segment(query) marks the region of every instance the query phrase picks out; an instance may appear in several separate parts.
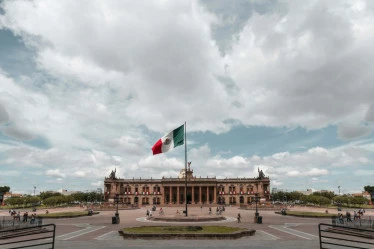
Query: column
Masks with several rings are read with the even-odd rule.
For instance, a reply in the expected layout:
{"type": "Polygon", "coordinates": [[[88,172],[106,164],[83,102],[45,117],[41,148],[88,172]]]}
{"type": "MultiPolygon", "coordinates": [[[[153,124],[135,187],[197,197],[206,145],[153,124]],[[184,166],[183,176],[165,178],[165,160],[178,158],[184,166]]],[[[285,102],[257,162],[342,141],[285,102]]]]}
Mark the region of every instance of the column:
{"type": "Polygon", "coordinates": [[[217,191],[216,186],[213,187],[214,193],[214,194],[213,197],[214,195],[213,203],[217,203],[217,191]]]}
{"type": "Polygon", "coordinates": [[[202,193],[201,186],[199,186],[199,203],[202,204],[202,193]]]}
{"type": "Polygon", "coordinates": [[[209,186],[205,187],[207,188],[207,195],[206,200],[209,205],[209,186]]]}
{"type": "Polygon", "coordinates": [[[177,204],[179,204],[180,199],[180,195],[179,197],[180,193],[179,186],[177,186],[177,204]]]}
{"type": "Polygon", "coordinates": [[[172,202],[172,186],[170,186],[169,189],[169,204],[173,203],[172,202]]]}
{"type": "Polygon", "coordinates": [[[194,195],[194,186],[190,187],[192,188],[191,193],[192,197],[191,195],[191,204],[195,204],[194,195]]]}

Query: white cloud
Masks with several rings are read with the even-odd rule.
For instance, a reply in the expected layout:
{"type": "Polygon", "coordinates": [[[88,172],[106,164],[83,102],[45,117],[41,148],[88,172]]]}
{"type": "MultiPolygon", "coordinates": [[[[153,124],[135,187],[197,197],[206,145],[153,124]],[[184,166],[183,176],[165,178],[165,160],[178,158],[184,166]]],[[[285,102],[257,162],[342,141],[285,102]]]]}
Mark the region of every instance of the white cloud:
{"type": "MultiPolygon", "coordinates": [[[[10,141],[0,140],[0,162],[9,174],[22,170],[33,169],[32,174],[58,177],[58,184],[74,184],[86,177],[93,185],[100,184],[98,180],[116,168],[118,177],[149,177],[176,176],[184,166],[184,157],[176,154],[150,156],[150,148],[156,131],[163,133],[187,121],[189,131],[224,133],[234,126],[305,127],[309,129],[338,125],[338,136],[346,140],[370,136],[372,130],[373,112],[373,51],[374,37],[372,2],[338,3],[321,1],[293,2],[280,3],[284,8],[265,6],[270,11],[259,14],[255,12],[236,29],[238,33],[224,39],[231,42],[222,56],[212,35],[212,26],[238,22],[241,16],[223,17],[208,12],[196,1],[155,1],[151,2],[127,1],[68,1],[3,1],[0,27],[14,33],[30,52],[36,65],[35,72],[15,78],[0,69],[0,130],[10,141]],[[76,10],[85,9],[85,15],[76,10]]],[[[372,161],[373,144],[369,141],[337,147],[320,145],[310,148],[301,145],[302,152],[294,153],[282,148],[265,156],[236,154],[229,144],[224,152],[217,152],[207,144],[200,146],[190,142],[189,158],[198,175],[224,177],[255,177],[259,167],[272,178],[275,186],[286,184],[289,177],[303,181],[311,176],[321,182],[335,170],[350,167],[357,174],[364,175],[372,161]]]]}
{"type": "Polygon", "coordinates": [[[60,173],[60,169],[50,169],[48,170],[47,170],[45,174],[48,176],[57,176],[58,178],[56,180],[60,181],[64,179],[61,179],[66,177],[66,174],[61,172],[60,173]]]}
{"type": "Polygon", "coordinates": [[[312,169],[306,172],[305,175],[310,176],[317,176],[326,175],[328,174],[328,170],[324,169],[312,168],[312,169]]]}
{"type": "Polygon", "coordinates": [[[91,182],[91,186],[100,187],[102,187],[104,185],[103,181],[97,181],[95,182],[91,182]]]}

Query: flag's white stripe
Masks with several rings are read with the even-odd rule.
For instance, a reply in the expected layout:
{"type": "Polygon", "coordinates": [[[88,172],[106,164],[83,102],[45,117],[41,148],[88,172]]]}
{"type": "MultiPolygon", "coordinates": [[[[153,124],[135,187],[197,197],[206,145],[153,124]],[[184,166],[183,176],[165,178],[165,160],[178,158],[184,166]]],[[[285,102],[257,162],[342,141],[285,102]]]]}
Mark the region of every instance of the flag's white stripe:
{"type": "Polygon", "coordinates": [[[161,149],[162,153],[167,152],[173,149],[174,148],[173,131],[170,132],[161,138],[162,144],[161,149]],[[169,140],[169,141],[167,144],[166,141],[168,138],[169,140]]]}

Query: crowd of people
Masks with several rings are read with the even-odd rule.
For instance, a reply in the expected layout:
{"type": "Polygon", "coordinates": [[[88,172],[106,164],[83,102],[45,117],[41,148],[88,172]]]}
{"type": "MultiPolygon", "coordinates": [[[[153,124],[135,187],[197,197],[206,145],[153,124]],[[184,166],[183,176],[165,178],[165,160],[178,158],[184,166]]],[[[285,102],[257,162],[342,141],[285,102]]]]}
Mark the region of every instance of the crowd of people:
{"type": "MultiPolygon", "coordinates": [[[[362,218],[365,212],[365,209],[362,208],[357,211],[354,211],[353,218],[353,220],[358,220],[362,218]]],[[[348,211],[347,211],[345,216],[346,220],[346,223],[353,222],[351,218],[351,213],[348,211]]],[[[344,217],[342,213],[338,213],[338,222],[342,224],[344,224],[344,217]]]]}
{"type": "MultiPolygon", "coordinates": [[[[30,224],[34,224],[35,222],[36,217],[36,213],[32,213],[30,217],[29,214],[27,211],[23,213],[22,217],[22,222],[25,223],[30,222],[30,224]]],[[[21,215],[20,211],[16,212],[15,210],[11,209],[10,208],[9,213],[13,218],[14,221],[21,222],[21,215]]]]}
{"type": "MultiPolygon", "coordinates": [[[[217,215],[221,215],[224,210],[225,212],[225,206],[218,206],[217,205],[215,214],[217,215]]],[[[212,209],[210,206],[209,209],[208,214],[211,215],[212,213],[212,209]]],[[[201,209],[202,211],[202,207],[201,205],[201,209]]]]}

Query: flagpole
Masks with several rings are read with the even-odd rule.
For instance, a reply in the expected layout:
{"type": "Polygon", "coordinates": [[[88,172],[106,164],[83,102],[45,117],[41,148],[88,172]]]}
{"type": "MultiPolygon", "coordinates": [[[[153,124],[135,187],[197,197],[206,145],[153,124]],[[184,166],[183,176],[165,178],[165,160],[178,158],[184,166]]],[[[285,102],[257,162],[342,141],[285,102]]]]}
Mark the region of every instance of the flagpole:
{"type": "Polygon", "coordinates": [[[186,129],[186,120],[184,126],[185,127],[184,132],[185,132],[184,137],[185,135],[185,142],[184,140],[185,146],[185,199],[186,203],[185,212],[186,217],[188,216],[187,205],[188,202],[187,197],[187,146],[186,129]]]}

